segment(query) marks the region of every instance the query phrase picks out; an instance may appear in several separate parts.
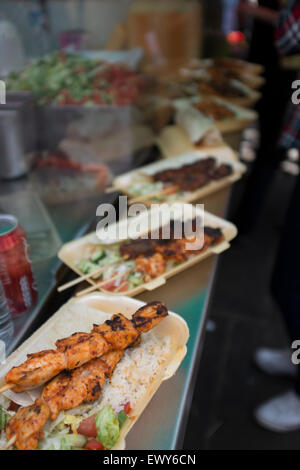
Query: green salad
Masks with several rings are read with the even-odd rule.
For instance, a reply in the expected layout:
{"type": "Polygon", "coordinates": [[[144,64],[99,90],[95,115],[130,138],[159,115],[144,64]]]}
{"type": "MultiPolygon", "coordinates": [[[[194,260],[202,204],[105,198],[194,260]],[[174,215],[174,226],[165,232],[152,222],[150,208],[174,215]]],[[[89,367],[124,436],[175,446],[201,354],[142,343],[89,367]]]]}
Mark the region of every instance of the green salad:
{"type": "Polygon", "coordinates": [[[101,278],[108,281],[106,288],[111,291],[117,290],[121,292],[129,290],[139,286],[144,283],[144,277],[140,272],[135,270],[136,265],[134,260],[123,260],[119,250],[119,246],[107,249],[97,248],[92,254],[78,262],[76,266],[82,274],[91,274],[100,268],[109,265],[107,269],[102,273],[93,277],[95,279],[101,278]],[[111,283],[109,281],[113,276],[131,270],[133,270],[121,280],[117,280],[111,283]],[[116,262],[122,261],[121,266],[116,262]]]}
{"type": "Polygon", "coordinates": [[[65,414],[63,420],[50,431],[45,431],[44,436],[39,442],[38,449],[43,450],[70,450],[75,449],[98,450],[108,450],[113,448],[119,440],[121,429],[129,417],[123,409],[118,412],[114,411],[111,405],[106,405],[100,409],[92,409],[86,417],[70,414],[65,414]]]}
{"type": "Polygon", "coordinates": [[[85,106],[104,105],[115,105],[120,106],[132,104],[138,97],[142,86],[142,81],[140,76],[124,64],[111,64],[95,59],[88,59],[77,53],[55,52],[28,65],[21,71],[10,74],[7,80],[7,90],[14,91],[31,91],[40,105],[54,104],[59,105],[81,105],[85,106]]]}

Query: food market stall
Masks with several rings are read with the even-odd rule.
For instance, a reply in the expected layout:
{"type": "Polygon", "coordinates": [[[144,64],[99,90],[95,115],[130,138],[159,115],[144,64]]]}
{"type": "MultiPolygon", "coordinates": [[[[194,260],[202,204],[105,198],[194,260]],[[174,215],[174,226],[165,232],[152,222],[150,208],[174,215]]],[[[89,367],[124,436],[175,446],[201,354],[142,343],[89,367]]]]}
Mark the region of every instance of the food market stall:
{"type": "MultiPolygon", "coordinates": [[[[229,248],[237,232],[235,227],[224,219],[233,183],[242,178],[245,168],[238,160],[235,150],[226,145],[228,131],[239,132],[256,119],[256,114],[247,108],[259,98],[260,72],[246,63],[235,62],[236,68],[220,61],[217,67],[225,72],[218,81],[207,63],[200,62],[201,38],[192,34],[201,24],[201,10],[197,2],[168,2],[162,3],[156,18],[151,17],[150,2],[134,2],[123,24],[116,24],[104,50],[52,51],[8,74],[6,112],[11,112],[20,119],[21,127],[12,127],[11,134],[19,143],[19,157],[26,164],[10,167],[14,149],[6,139],[5,155],[8,165],[0,187],[0,210],[5,214],[10,213],[18,219],[27,234],[38,298],[27,312],[14,318],[14,336],[7,341],[7,362],[0,370],[0,389],[4,392],[0,410],[5,419],[5,426],[0,431],[0,441],[6,449],[14,445],[19,449],[43,448],[67,449],[75,447],[93,449],[124,448],[123,438],[126,434],[126,449],[180,449],[183,441],[202,349],[210,298],[212,294],[218,254],[229,248]],[[78,445],[67,443],[65,434],[71,429],[78,436],[81,422],[91,418],[82,411],[83,403],[97,401],[93,394],[82,396],[75,407],[60,402],[56,415],[45,397],[52,380],[66,380],[63,370],[73,371],[68,379],[75,380],[80,370],[112,351],[107,349],[71,363],[67,351],[74,346],[71,334],[94,340],[91,318],[99,329],[112,325],[110,315],[118,312],[137,336],[122,349],[119,342],[114,343],[113,353],[122,351],[127,357],[142,349],[148,342],[138,342],[143,332],[137,308],[157,307],[157,318],[161,312],[156,301],[163,302],[171,313],[165,324],[177,321],[183,330],[182,337],[166,333],[163,324],[151,326],[171,337],[174,357],[157,382],[149,375],[147,399],[117,410],[109,409],[118,420],[118,438],[111,442],[88,439],[95,436],[82,432],[83,437],[78,445]],[[129,197],[128,204],[145,203],[151,217],[151,204],[201,203],[209,213],[201,212],[203,243],[194,254],[181,246],[191,238],[170,236],[168,242],[160,235],[156,244],[151,242],[138,256],[127,254],[122,259],[122,245],[105,249],[96,238],[97,208],[108,203],[117,209],[121,192],[129,197]],[[24,408],[12,410],[5,400],[21,406],[33,407],[36,402],[45,410],[45,423],[50,416],[55,423],[43,438],[39,427],[26,442],[20,434],[19,426],[24,408]],[[16,380],[13,376],[23,362],[30,368],[35,359],[48,356],[49,347],[54,359],[60,358],[64,365],[42,380],[38,376],[23,389],[24,374],[16,380]],[[170,30],[161,36],[148,33],[152,21],[160,23],[167,14],[170,30]],[[167,43],[179,21],[182,56],[176,58],[176,49],[167,43]],[[35,131],[24,145],[25,123],[30,123],[35,131]],[[24,96],[33,106],[24,114],[24,96]],[[33,201],[26,218],[24,208],[29,207],[29,200],[33,201]],[[51,379],[42,392],[35,387],[42,386],[51,379]],[[37,219],[44,223],[33,230],[37,219]],[[126,273],[125,266],[131,276],[121,281],[126,273]],[[129,425],[130,411],[135,412],[129,425]],[[47,328],[55,333],[46,336],[47,328]],[[70,319],[64,323],[65,311],[70,319]],[[129,35],[124,24],[131,26],[129,35]]],[[[116,377],[107,368],[102,370],[102,377],[116,377]]],[[[97,399],[104,382],[97,382],[97,399]]],[[[198,213],[193,211],[192,222],[197,221],[198,213]]],[[[97,409],[99,421],[104,409],[97,409]]]]}

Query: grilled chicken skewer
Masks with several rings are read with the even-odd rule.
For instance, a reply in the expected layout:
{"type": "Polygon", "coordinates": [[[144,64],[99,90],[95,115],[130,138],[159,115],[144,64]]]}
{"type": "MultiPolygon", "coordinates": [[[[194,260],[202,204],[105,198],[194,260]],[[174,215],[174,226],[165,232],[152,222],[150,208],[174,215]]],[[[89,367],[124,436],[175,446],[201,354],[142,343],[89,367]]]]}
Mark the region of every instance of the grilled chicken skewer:
{"type": "MultiPolygon", "coordinates": [[[[19,450],[30,450],[35,449],[38,443],[39,439],[43,437],[43,433],[42,429],[50,417],[53,421],[57,418],[59,411],[72,409],[84,402],[91,402],[96,400],[100,394],[106,377],[111,377],[116,366],[123,356],[125,352],[125,348],[121,350],[112,351],[77,368],[71,371],[63,371],[46,385],[43,390],[41,396],[33,405],[20,409],[8,422],[6,426],[6,433],[10,446],[15,444],[19,450]]],[[[161,302],[153,302],[139,309],[134,315],[134,320],[136,327],[140,333],[145,333],[153,328],[165,318],[168,314],[166,307],[161,302]],[[155,311],[152,309],[155,305],[155,311]]],[[[137,338],[127,346],[135,346],[140,343],[141,338],[139,333],[137,338]]],[[[93,332],[102,329],[102,325],[94,326],[93,332]]],[[[107,331],[110,325],[106,325],[107,331]]]]}
{"type": "Polygon", "coordinates": [[[96,400],[100,396],[104,382],[106,377],[110,377],[118,363],[124,355],[124,351],[113,351],[106,354],[101,358],[95,359],[72,371],[63,371],[56,377],[49,382],[44,388],[41,396],[33,405],[20,409],[8,422],[6,426],[6,434],[10,444],[11,445],[15,444],[19,450],[31,450],[35,449],[39,441],[43,436],[43,428],[49,418],[56,421],[59,411],[72,409],[84,402],[91,402],[96,400]]]}
{"type": "Polygon", "coordinates": [[[28,359],[22,364],[13,368],[7,373],[5,378],[7,382],[15,392],[20,392],[37,387],[45,383],[65,369],[72,370],[94,359],[102,356],[108,352],[114,350],[123,350],[130,345],[137,341],[141,333],[152,328],[162,320],[168,314],[165,305],[160,302],[153,302],[140,308],[133,316],[131,321],[121,314],[113,315],[111,319],[100,325],[95,325],[93,329],[90,333],[76,333],[67,338],[56,341],[57,350],[47,350],[28,355],[28,359]]]}
{"type": "Polygon", "coordinates": [[[204,227],[204,235],[203,240],[198,240],[199,249],[187,250],[186,245],[197,241],[197,234],[186,238],[174,239],[174,226],[171,231],[170,238],[165,240],[161,238],[157,239],[143,239],[123,244],[120,249],[122,255],[135,260],[138,271],[139,271],[150,278],[154,278],[164,273],[166,269],[166,261],[185,262],[192,254],[197,254],[205,250],[205,248],[219,242],[224,238],[221,229],[209,227],[204,227]]]}

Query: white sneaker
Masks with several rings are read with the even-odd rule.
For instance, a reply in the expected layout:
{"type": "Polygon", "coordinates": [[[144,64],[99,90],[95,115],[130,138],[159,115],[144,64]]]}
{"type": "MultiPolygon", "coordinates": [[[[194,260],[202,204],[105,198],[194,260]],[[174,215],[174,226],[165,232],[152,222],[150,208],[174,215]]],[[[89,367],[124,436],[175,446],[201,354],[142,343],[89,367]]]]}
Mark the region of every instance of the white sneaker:
{"type": "Polygon", "coordinates": [[[257,408],[254,414],[256,419],[260,425],[269,430],[277,432],[288,432],[300,429],[300,397],[292,390],[291,390],[281,395],[271,399],[257,408]]]}
{"type": "Polygon", "coordinates": [[[295,377],[297,374],[297,366],[294,365],[291,360],[292,353],[291,349],[286,348],[286,349],[259,348],[254,355],[254,360],[257,366],[264,372],[270,375],[277,376],[286,376],[295,377]]]}

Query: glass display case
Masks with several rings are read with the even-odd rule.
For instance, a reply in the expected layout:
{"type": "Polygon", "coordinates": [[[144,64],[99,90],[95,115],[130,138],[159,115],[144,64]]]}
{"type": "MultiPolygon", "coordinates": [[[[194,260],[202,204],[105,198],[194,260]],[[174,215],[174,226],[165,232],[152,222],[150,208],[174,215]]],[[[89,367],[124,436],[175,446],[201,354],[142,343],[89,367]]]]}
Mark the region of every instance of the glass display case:
{"type": "MultiPolygon", "coordinates": [[[[242,61],[232,62],[215,61],[209,56],[224,56],[231,47],[226,35],[236,28],[235,1],[156,0],[0,0],[0,78],[6,86],[6,102],[0,109],[0,126],[7,130],[6,112],[17,117],[22,126],[16,130],[13,126],[5,133],[8,142],[1,157],[7,164],[0,168],[0,212],[14,211],[16,206],[23,213],[21,201],[34,200],[45,222],[37,237],[50,233],[57,249],[62,244],[83,235],[88,229],[95,229],[97,207],[102,203],[115,204],[121,188],[112,186],[116,176],[129,171],[160,160],[164,169],[169,164],[172,172],[172,156],[194,152],[206,161],[206,175],[200,175],[200,187],[218,179],[220,186],[214,181],[209,203],[216,215],[224,216],[233,178],[229,178],[237,156],[226,144],[225,133],[237,132],[239,137],[242,129],[256,118],[256,114],[239,106],[250,107],[258,98],[259,70],[249,69],[252,80],[243,72],[246,66],[242,61]],[[209,170],[208,166],[225,149],[220,172],[209,170]],[[9,165],[12,161],[24,170],[20,173],[9,165]],[[218,124],[221,119],[227,119],[225,127],[218,124]],[[18,142],[18,156],[12,144],[18,142]]],[[[152,302],[158,297],[185,319],[190,330],[187,354],[176,376],[162,386],[127,440],[129,449],[177,449],[182,445],[201,352],[209,299],[216,265],[217,248],[213,257],[175,278],[139,296],[144,302],[152,302]]],[[[43,239],[43,243],[32,243],[32,259],[39,299],[31,310],[14,321],[14,336],[8,347],[9,354],[60,308],[76,291],[56,292],[58,284],[74,278],[53,252],[53,245],[43,239]],[[33,252],[38,244],[39,253],[33,252]]],[[[30,228],[39,217],[36,209],[30,209],[25,221],[30,228]]],[[[179,178],[173,190],[181,196],[190,190],[186,181],[184,190],[178,191],[179,178]]],[[[164,202],[155,192],[155,202],[164,202]]],[[[152,177],[148,175],[144,182],[145,188],[152,177]]]]}

